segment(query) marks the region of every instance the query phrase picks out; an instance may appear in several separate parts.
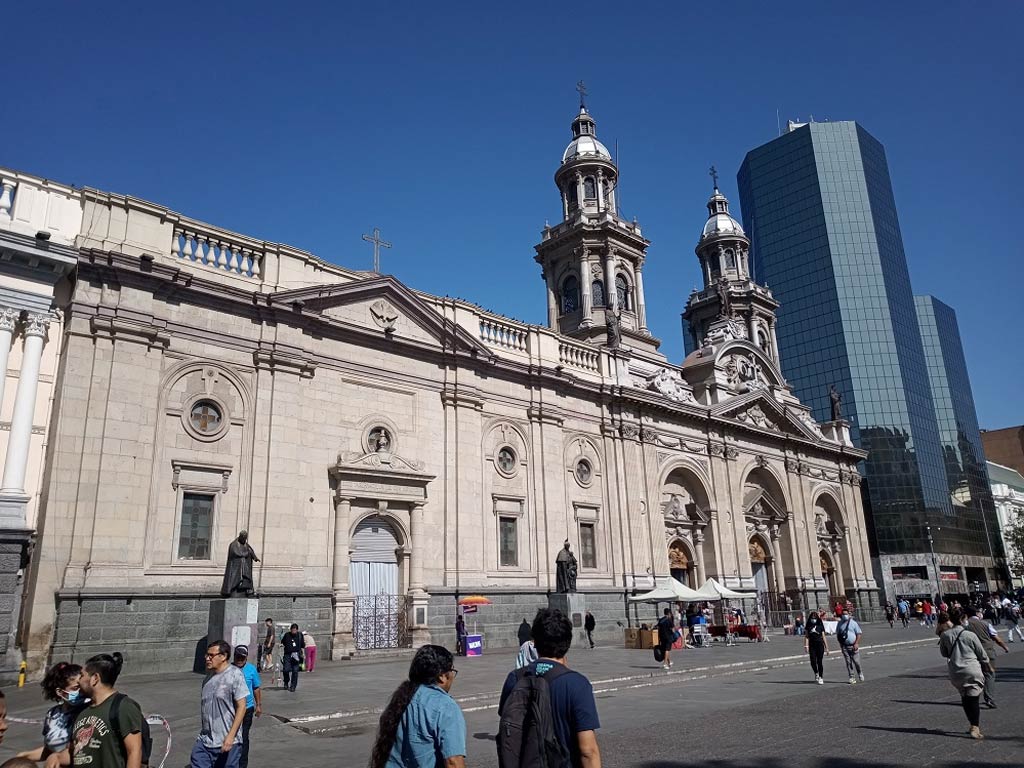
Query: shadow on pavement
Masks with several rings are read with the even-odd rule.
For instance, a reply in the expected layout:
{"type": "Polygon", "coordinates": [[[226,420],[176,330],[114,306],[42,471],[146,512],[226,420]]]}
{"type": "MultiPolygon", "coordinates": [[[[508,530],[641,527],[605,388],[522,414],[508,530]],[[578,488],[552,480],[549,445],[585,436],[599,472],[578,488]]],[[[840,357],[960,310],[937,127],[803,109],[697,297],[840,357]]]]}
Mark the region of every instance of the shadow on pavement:
{"type": "MultiPolygon", "coordinates": [[[[790,768],[794,762],[789,759],[756,758],[748,760],[739,760],[673,761],[655,760],[636,764],[634,768],[790,768]]],[[[913,763],[878,762],[838,757],[824,757],[812,762],[800,762],[801,768],[906,768],[913,763]]],[[[956,760],[948,762],[932,764],[934,768],[978,768],[978,762],[956,760]]]]}
{"type": "Polygon", "coordinates": [[[954,701],[938,701],[916,700],[903,700],[895,699],[890,702],[895,703],[922,705],[949,706],[960,708],[961,706],[960,702],[954,701]]]}

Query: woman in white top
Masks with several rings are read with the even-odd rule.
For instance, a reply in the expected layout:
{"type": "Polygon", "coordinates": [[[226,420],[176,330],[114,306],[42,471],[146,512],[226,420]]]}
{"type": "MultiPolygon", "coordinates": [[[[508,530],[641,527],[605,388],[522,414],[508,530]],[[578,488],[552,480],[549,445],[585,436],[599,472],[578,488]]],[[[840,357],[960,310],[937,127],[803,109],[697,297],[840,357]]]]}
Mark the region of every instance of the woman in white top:
{"type": "Polygon", "coordinates": [[[314,638],[305,630],[302,632],[305,645],[304,652],[305,672],[312,672],[315,666],[316,660],[316,644],[314,638]]]}

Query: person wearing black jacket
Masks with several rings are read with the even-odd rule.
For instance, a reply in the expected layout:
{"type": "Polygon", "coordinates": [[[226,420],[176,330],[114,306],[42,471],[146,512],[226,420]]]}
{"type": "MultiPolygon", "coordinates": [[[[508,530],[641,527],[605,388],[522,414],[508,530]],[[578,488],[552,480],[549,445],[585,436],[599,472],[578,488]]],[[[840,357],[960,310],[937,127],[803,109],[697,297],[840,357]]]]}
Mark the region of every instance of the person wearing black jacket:
{"type": "Polygon", "coordinates": [[[283,675],[284,687],[294,693],[298,682],[299,673],[304,655],[305,642],[297,624],[293,623],[289,631],[283,635],[281,640],[283,651],[283,675]]]}
{"type": "Polygon", "coordinates": [[[595,648],[595,644],[593,638],[593,633],[596,628],[596,621],[591,612],[586,610],[586,615],[584,623],[584,627],[589,644],[591,649],[595,648]]]}
{"type": "Polygon", "coordinates": [[[812,611],[809,615],[805,628],[805,650],[809,655],[810,661],[815,677],[815,682],[819,685],[823,684],[823,658],[829,652],[824,624],[817,612],[812,611]]]}
{"type": "Polygon", "coordinates": [[[663,617],[657,622],[658,641],[664,654],[663,669],[668,670],[672,667],[670,656],[670,651],[675,639],[675,628],[671,610],[670,608],[665,608],[663,617]]]}

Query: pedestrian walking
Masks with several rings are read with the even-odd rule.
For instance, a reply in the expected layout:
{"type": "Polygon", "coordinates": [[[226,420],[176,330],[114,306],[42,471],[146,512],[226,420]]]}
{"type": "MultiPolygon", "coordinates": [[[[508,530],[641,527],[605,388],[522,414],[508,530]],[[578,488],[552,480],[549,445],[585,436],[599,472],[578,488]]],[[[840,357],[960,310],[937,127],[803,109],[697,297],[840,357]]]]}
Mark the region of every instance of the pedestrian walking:
{"type": "Polygon", "coordinates": [[[315,640],[311,634],[304,629],[302,633],[304,644],[304,659],[305,663],[304,672],[311,672],[314,670],[317,656],[317,649],[315,640]]]}
{"type": "Polygon", "coordinates": [[[216,641],[208,646],[205,656],[207,675],[202,685],[200,715],[200,732],[193,746],[190,758],[190,768],[238,768],[241,755],[242,731],[249,691],[242,671],[231,663],[231,646],[225,641],[216,641]]]}
{"type": "Polygon", "coordinates": [[[657,638],[663,657],[662,666],[666,671],[670,669],[672,665],[670,657],[671,649],[675,639],[675,628],[673,619],[671,609],[665,607],[664,614],[657,623],[657,638]]]}
{"type": "Polygon", "coordinates": [[[934,620],[934,609],[930,600],[926,599],[923,603],[922,609],[925,625],[925,626],[929,627],[933,626],[934,620]]]}
{"type": "Polygon", "coordinates": [[[521,646],[531,639],[531,627],[524,616],[521,624],[519,626],[517,634],[519,646],[521,646]]]}
{"type": "Polygon", "coordinates": [[[1004,652],[1009,653],[1008,646],[1003,642],[992,623],[979,617],[977,608],[971,606],[964,609],[964,614],[967,620],[967,628],[977,636],[982,645],[989,660],[981,665],[984,678],[983,703],[989,708],[993,709],[997,708],[995,698],[996,646],[1000,647],[1004,652]]]}
{"type": "Polygon", "coordinates": [[[520,647],[517,656],[515,669],[522,669],[538,659],[539,655],[532,639],[527,639],[520,647]]]}
{"type": "Polygon", "coordinates": [[[467,652],[466,644],[467,632],[463,615],[459,614],[456,619],[456,654],[460,656],[465,656],[467,652]]]}
{"type": "Polygon", "coordinates": [[[588,609],[585,616],[584,627],[589,645],[591,650],[596,647],[593,639],[593,633],[596,628],[596,620],[592,614],[588,609]]]}
{"type": "Polygon", "coordinates": [[[265,635],[258,647],[258,655],[257,655],[259,671],[265,671],[273,665],[273,652],[276,642],[273,619],[268,616],[265,620],[265,635]]]}
{"type": "Polygon", "coordinates": [[[233,654],[233,664],[241,671],[248,690],[246,701],[246,709],[242,724],[242,735],[241,750],[238,764],[240,768],[248,768],[248,761],[250,746],[250,732],[255,718],[260,717],[262,713],[261,682],[259,673],[255,666],[248,662],[248,646],[240,645],[235,647],[233,654]]]}
{"type": "Polygon", "coordinates": [[[816,684],[823,685],[823,657],[829,653],[824,623],[816,611],[812,611],[809,615],[805,628],[805,651],[809,656],[816,684]]]}
{"type": "Polygon", "coordinates": [[[886,621],[887,621],[891,629],[894,628],[894,625],[896,617],[896,610],[891,602],[887,601],[884,609],[886,621]]]}
{"type": "Polygon", "coordinates": [[[850,685],[865,681],[860,662],[859,648],[863,630],[853,616],[852,611],[848,610],[844,613],[843,619],[837,624],[836,634],[839,645],[845,661],[850,685]]]}
{"type": "Polygon", "coordinates": [[[462,710],[449,693],[457,675],[451,652],[438,645],[425,645],[418,649],[410,665],[408,677],[394,692],[380,717],[378,729],[369,764],[370,768],[465,768],[466,742],[466,726],[462,710]]]}
{"type": "Polygon", "coordinates": [[[541,658],[528,667],[509,674],[502,689],[498,710],[500,721],[498,740],[499,768],[546,765],[556,768],[600,768],[601,760],[596,733],[600,726],[592,685],[585,676],[568,668],[567,657],[573,638],[573,623],[557,609],[540,609],[532,625],[532,635],[541,658]],[[538,721],[532,716],[535,711],[547,714],[545,719],[538,721]],[[538,701],[536,697],[542,691],[546,691],[547,701],[538,701]],[[546,746],[556,747],[557,757],[546,746]],[[547,744],[547,736],[553,743],[547,744]]]}
{"type": "Polygon", "coordinates": [[[295,692],[298,683],[299,673],[304,661],[304,642],[303,635],[299,631],[298,625],[293,623],[288,631],[282,636],[281,641],[283,652],[283,687],[291,692],[295,692]]]}
{"type": "Polygon", "coordinates": [[[936,633],[940,635],[939,646],[941,655],[947,659],[947,667],[951,683],[960,694],[962,706],[968,719],[970,726],[968,733],[974,739],[984,738],[980,730],[980,700],[984,690],[985,682],[982,664],[988,661],[988,657],[981,642],[975,634],[963,626],[963,613],[954,607],[948,614],[944,612],[940,613],[936,633]]]}
{"type": "Polygon", "coordinates": [[[1008,643],[1014,643],[1014,631],[1018,634],[1019,639],[1024,643],[1024,631],[1023,633],[1020,626],[1021,620],[1021,611],[1019,603],[1014,601],[1006,609],[1004,621],[1009,629],[1008,636],[1008,643]]]}
{"type": "Polygon", "coordinates": [[[897,603],[898,615],[903,627],[906,628],[909,626],[909,622],[910,606],[908,601],[904,598],[900,598],[897,603]]]}
{"type": "Polygon", "coordinates": [[[81,692],[79,680],[82,670],[81,666],[64,662],[57,662],[47,671],[41,684],[44,698],[57,703],[48,710],[44,717],[42,731],[43,745],[33,750],[21,752],[17,755],[37,763],[44,761],[46,768],[55,768],[59,766],[71,764],[71,731],[76,717],[86,705],[81,692]]]}
{"type": "Polygon", "coordinates": [[[143,737],[144,719],[139,705],[130,698],[117,692],[114,687],[123,665],[123,655],[116,653],[95,655],[84,663],[79,680],[81,695],[91,700],[89,706],[79,712],[72,727],[72,765],[94,768],[141,768],[143,761],[143,737]]]}

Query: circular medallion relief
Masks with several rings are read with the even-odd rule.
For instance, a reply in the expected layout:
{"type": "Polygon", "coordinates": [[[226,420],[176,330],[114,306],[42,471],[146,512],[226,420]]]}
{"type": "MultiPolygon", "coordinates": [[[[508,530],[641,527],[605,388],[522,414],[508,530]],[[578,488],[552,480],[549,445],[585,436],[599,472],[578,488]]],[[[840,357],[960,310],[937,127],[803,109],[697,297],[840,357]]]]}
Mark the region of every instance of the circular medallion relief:
{"type": "Polygon", "coordinates": [[[498,450],[495,462],[495,465],[499,473],[507,477],[515,476],[518,466],[518,459],[514,450],[508,446],[504,446],[498,450]]]}
{"type": "Polygon", "coordinates": [[[591,464],[587,459],[582,458],[577,461],[574,472],[577,482],[581,485],[585,487],[591,484],[593,476],[593,470],[591,464]]]}
{"type": "Polygon", "coordinates": [[[385,426],[377,426],[370,430],[368,437],[368,444],[370,452],[387,453],[393,452],[393,440],[390,432],[385,426]]]}

